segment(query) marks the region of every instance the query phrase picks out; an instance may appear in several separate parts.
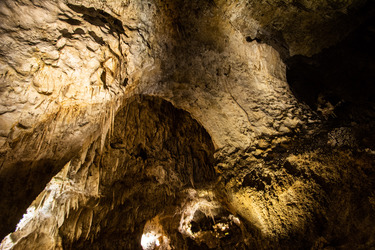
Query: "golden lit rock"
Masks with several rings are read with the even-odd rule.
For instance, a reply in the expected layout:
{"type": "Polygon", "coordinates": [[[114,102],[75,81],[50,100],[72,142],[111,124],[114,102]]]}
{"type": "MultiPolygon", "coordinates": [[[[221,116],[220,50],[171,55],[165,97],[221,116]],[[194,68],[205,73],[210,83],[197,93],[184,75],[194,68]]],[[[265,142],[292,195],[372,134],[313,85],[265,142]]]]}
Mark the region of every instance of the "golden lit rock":
{"type": "Polygon", "coordinates": [[[161,0],[139,1],[64,0],[50,1],[5,0],[0,2],[0,217],[1,249],[295,249],[371,249],[375,243],[375,186],[374,157],[375,128],[374,78],[375,4],[369,0],[333,1],[263,1],[207,1],[161,0]]]}

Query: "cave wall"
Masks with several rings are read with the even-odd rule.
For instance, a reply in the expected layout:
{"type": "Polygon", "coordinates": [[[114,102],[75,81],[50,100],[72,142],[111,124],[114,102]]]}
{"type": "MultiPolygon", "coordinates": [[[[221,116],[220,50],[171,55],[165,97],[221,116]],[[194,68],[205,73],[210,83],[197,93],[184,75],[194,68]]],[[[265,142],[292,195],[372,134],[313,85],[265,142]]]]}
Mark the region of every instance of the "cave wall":
{"type": "Polygon", "coordinates": [[[374,6],[372,1],[182,1],[121,1],[77,0],[45,1],[5,1],[0,2],[0,88],[1,92],[0,115],[1,168],[0,175],[2,237],[13,231],[28,206],[34,217],[25,222],[3,240],[2,248],[23,248],[28,245],[63,248],[112,248],[114,243],[123,248],[139,248],[144,225],[154,218],[170,242],[164,247],[189,248],[231,248],[236,247],[265,248],[322,248],[328,246],[352,248],[373,246],[374,203],[373,142],[373,55],[372,51],[374,6]],[[206,204],[201,216],[187,215],[187,210],[200,211],[196,206],[206,204]],[[217,223],[209,219],[209,214],[229,227],[221,232],[217,223]],[[196,227],[191,233],[191,221],[187,229],[179,225],[188,217],[196,227]]]}

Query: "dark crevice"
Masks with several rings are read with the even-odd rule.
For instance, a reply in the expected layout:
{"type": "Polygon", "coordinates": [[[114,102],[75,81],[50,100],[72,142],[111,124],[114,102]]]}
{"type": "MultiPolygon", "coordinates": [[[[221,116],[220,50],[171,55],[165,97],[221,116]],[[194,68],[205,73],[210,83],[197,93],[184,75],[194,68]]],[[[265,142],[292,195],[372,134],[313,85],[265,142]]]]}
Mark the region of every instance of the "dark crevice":
{"type": "Polygon", "coordinates": [[[82,29],[80,28],[78,28],[74,30],[74,34],[79,34],[80,35],[85,34],[85,31],[82,29]]]}
{"type": "Polygon", "coordinates": [[[2,224],[0,235],[0,239],[10,232],[14,231],[17,224],[19,222],[27,208],[38,194],[45,188],[46,183],[63,167],[67,160],[67,159],[59,161],[48,159],[37,161],[29,162],[20,161],[11,166],[6,169],[1,169],[0,178],[1,204],[0,208],[2,212],[1,218],[2,224]]]}
{"type": "Polygon", "coordinates": [[[81,25],[82,22],[79,20],[72,18],[60,18],[58,19],[69,24],[75,26],[81,25]]]}
{"type": "Polygon", "coordinates": [[[79,5],[68,4],[68,7],[72,9],[74,11],[78,13],[82,14],[82,18],[91,24],[97,26],[109,28],[109,32],[113,35],[114,33],[123,34],[125,33],[123,26],[122,21],[106,12],[102,10],[93,8],[94,7],[89,7],[89,8],[79,5]]]}
{"type": "Polygon", "coordinates": [[[97,36],[95,32],[93,31],[89,31],[88,34],[93,38],[95,42],[101,45],[104,45],[105,43],[102,37],[97,36]]]}
{"type": "Polygon", "coordinates": [[[263,42],[260,40],[262,39],[260,39],[256,37],[253,39],[249,36],[247,36],[246,39],[247,42],[250,42],[255,41],[259,43],[263,42]]]}
{"type": "Polygon", "coordinates": [[[127,77],[123,80],[122,85],[123,86],[125,86],[123,87],[127,86],[128,82],[128,78],[127,77]]]}
{"type": "Polygon", "coordinates": [[[71,39],[73,38],[73,36],[67,29],[64,29],[59,31],[62,35],[62,36],[66,38],[71,39]]]}
{"type": "Polygon", "coordinates": [[[373,17],[364,23],[341,42],[335,46],[324,50],[320,53],[312,57],[296,56],[292,57],[286,61],[287,65],[287,78],[292,91],[299,101],[307,104],[324,118],[336,124],[348,125],[354,122],[361,123],[372,122],[375,118],[375,86],[374,82],[375,76],[375,49],[373,45],[375,42],[375,18],[373,17]]]}
{"type": "Polygon", "coordinates": [[[103,84],[103,86],[105,89],[109,89],[108,88],[106,81],[106,71],[104,68],[103,71],[100,77],[101,80],[103,84]]]}

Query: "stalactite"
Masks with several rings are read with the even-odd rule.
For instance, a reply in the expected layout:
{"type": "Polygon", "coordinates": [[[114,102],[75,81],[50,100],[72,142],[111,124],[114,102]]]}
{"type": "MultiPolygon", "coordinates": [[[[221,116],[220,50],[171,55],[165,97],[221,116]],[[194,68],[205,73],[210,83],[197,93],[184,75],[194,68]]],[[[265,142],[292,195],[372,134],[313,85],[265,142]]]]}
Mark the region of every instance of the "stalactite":
{"type": "Polygon", "coordinates": [[[0,1],[0,41],[8,46],[1,46],[0,61],[0,190],[2,197],[0,207],[0,235],[4,236],[13,230],[25,209],[30,206],[14,233],[5,238],[0,248],[61,248],[74,249],[141,248],[140,241],[150,223],[160,232],[152,244],[163,249],[222,249],[299,248],[304,249],[343,248],[347,249],[370,248],[374,242],[373,170],[374,120],[373,55],[374,5],[373,1],[281,1],[277,0],[237,2],[216,0],[212,1],[153,0],[145,1],[45,1],[0,1]],[[161,243],[167,237],[168,244],[161,243]]]}

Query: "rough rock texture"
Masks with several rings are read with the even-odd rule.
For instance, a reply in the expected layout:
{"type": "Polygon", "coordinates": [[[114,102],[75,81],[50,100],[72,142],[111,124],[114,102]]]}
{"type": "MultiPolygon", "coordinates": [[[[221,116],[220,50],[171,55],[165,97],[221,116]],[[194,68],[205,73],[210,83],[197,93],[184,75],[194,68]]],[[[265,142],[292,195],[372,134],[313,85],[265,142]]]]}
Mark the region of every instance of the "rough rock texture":
{"type": "Polygon", "coordinates": [[[132,249],[138,248],[145,221],[151,219],[171,206],[176,207],[173,201],[176,196],[185,196],[181,192],[192,187],[198,188],[209,185],[215,175],[213,167],[213,145],[206,131],[184,111],[177,110],[169,103],[158,98],[140,97],[128,99],[127,103],[116,116],[113,129],[107,136],[103,146],[99,137],[80,157],[72,159],[58,176],[54,177],[48,187],[43,191],[32,205],[38,217],[30,221],[24,229],[11,236],[12,240],[17,242],[16,246],[23,248],[28,243],[27,238],[35,237],[34,224],[44,223],[43,231],[45,235],[36,238],[43,243],[44,237],[49,237],[53,244],[62,244],[66,248],[86,248],[109,249],[115,242],[123,248],[132,249]]]}
{"type": "Polygon", "coordinates": [[[374,4],[370,1],[352,0],[343,1],[337,0],[320,1],[292,0],[279,0],[273,1],[261,0],[259,1],[219,1],[224,7],[226,16],[229,18],[233,26],[246,36],[248,40],[267,43],[275,47],[284,56],[302,55],[309,56],[313,55],[319,52],[324,48],[330,47],[348,34],[362,22],[373,15],[372,11],[368,8],[374,4]]]}
{"type": "MultiPolygon", "coordinates": [[[[102,132],[117,106],[118,94],[122,93],[126,62],[125,33],[119,20],[116,27],[110,28],[109,23],[116,21],[106,12],[94,9],[85,14],[86,8],[45,1],[38,3],[27,2],[1,1],[1,7],[1,81],[1,142],[2,146],[1,189],[3,194],[1,206],[3,210],[4,222],[8,230],[16,223],[29,202],[44,188],[46,182],[54,175],[85,145],[102,132]],[[13,188],[9,188],[8,183],[13,183],[13,188]]],[[[2,228],[1,235],[5,233],[2,228]]]]}
{"type": "Polygon", "coordinates": [[[0,1],[0,192],[1,249],[52,248],[81,249],[138,249],[142,245],[144,249],[231,249],[308,248],[319,249],[333,247],[350,249],[375,247],[374,144],[374,49],[374,2],[362,0],[338,1],[288,1],[284,0],[234,1],[209,0],[205,1],[161,0],[137,1],[64,0],[52,1],[0,1]],[[13,232],[26,209],[27,213],[13,232]]]}

